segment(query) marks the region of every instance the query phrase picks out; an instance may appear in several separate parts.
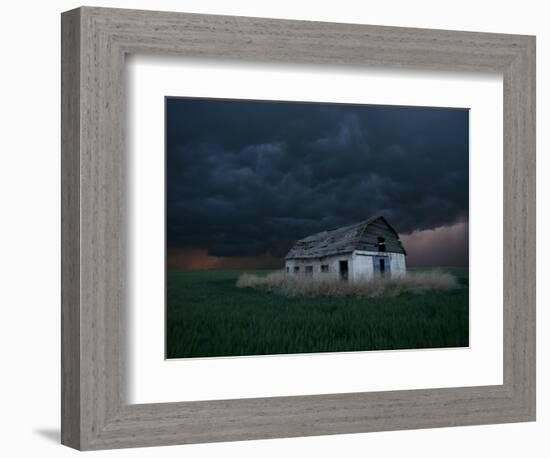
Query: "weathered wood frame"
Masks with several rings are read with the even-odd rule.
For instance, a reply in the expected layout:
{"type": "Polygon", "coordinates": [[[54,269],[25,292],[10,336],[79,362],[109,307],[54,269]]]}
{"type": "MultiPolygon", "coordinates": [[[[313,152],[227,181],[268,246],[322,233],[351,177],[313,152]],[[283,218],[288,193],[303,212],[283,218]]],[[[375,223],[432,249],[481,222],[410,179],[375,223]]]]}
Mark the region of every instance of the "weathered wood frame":
{"type": "Polygon", "coordinates": [[[83,7],[62,14],[62,443],[81,450],[314,435],[525,421],[535,420],[535,37],[525,36],[418,29],[83,7]],[[125,190],[125,55],[129,53],[157,53],[214,58],[363,66],[369,65],[503,73],[504,82],[504,385],[454,388],[156,404],[128,405],[125,394],[125,311],[126,301],[125,190]]]}

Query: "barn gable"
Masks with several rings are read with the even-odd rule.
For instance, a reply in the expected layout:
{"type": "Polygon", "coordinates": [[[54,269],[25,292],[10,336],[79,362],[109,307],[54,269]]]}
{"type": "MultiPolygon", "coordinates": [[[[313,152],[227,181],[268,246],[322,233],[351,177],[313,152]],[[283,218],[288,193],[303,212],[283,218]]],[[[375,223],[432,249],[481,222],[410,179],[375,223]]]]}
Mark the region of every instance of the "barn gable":
{"type": "Polygon", "coordinates": [[[365,221],[333,230],[317,233],[297,241],[284,259],[303,259],[318,258],[349,253],[356,250],[377,251],[382,239],[387,252],[406,254],[398,234],[383,216],[375,216],[365,221]]]}

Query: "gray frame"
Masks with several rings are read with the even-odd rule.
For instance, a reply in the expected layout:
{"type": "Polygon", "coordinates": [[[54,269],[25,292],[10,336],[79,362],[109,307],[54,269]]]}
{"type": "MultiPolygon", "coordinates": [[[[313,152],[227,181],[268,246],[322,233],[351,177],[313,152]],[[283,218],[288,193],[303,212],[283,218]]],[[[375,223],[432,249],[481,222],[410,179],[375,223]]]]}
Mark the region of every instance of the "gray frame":
{"type": "Polygon", "coordinates": [[[535,37],[526,36],[281,20],[83,7],[62,14],[62,443],[82,450],[376,431],[526,421],[535,420],[535,37]],[[504,385],[469,387],[154,404],[128,405],[125,394],[125,252],[125,113],[124,58],[127,53],[157,53],[199,57],[356,66],[369,65],[457,71],[462,70],[503,73],[504,84],[504,385]]]}

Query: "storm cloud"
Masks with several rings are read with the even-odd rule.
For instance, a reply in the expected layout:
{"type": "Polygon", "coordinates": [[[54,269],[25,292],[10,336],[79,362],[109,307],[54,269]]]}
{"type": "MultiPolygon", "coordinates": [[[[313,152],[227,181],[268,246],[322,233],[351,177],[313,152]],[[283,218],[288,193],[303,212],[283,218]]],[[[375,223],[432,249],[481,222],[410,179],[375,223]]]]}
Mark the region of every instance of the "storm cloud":
{"type": "Polygon", "coordinates": [[[468,218],[468,111],[460,109],[226,100],[166,98],[166,217],[168,257],[173,266],[222,266],[243,263],[256,266],[273,265],[283,257],[296,240],[313,233],[357,222],[376,214],[383,214],[402,236],[406,248],[414,255],[409,260],[419,265],[466,265],[468,256],[467,226],[468,218]],[[441,249],[453,253],[442,261],[441,249]],[[201,265],[198,256],[209,261],[201,265]]]}

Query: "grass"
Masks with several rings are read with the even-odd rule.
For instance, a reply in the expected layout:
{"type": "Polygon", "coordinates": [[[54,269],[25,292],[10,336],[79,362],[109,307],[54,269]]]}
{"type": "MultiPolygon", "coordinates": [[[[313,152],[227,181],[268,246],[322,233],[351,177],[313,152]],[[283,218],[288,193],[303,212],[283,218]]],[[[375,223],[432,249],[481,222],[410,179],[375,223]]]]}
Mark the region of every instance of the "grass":
{"type": "Polygon", "coordinates": [[[166,346],[168,358],[228,356],[401,349],[457,347],[468,346],[468,275],[466,269],[443,269],[457,280],[458,287],[411,292],[401,291],[397,294],[385,294],[368,297],[359,295],[317,296],[300,294],[284,295],[262,288],[236,287],[239,277],[245,273],[266,276],[269,272],[198,270],[172,270],[167,272],[166,346]]]}
{"type": "Polygon", "coordinates": [[[262,275],[246,273],[239,276],[236,286],[240,288],[254,288],[273,292],[287,297],[304,296],[316,297],[321,296],[337,297],[344,296],[368,297],[372,298],[384,296],[395,297],[405,293],[424,293],[430,291],[455,289],[460,286],[455,276],[450,273],[435,269],[428,271],[410,272],[405,276],[397,278],[379,277],[366,281],[344,282],[334,277],[285,274],[284,271],[276,271],[262,275]]]}

